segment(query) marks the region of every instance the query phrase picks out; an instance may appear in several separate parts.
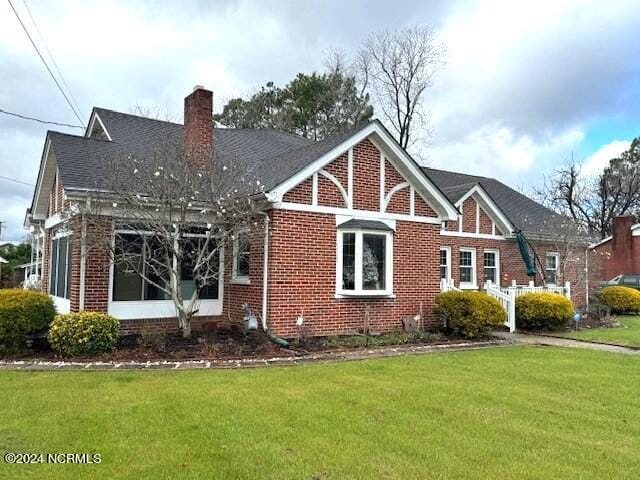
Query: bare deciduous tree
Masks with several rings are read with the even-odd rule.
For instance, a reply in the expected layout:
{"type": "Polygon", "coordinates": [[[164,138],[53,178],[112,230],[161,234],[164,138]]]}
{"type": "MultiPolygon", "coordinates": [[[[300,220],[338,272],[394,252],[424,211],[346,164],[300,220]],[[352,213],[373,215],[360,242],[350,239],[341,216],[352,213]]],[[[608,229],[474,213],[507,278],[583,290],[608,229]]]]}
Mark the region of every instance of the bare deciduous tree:
{"type": "Polygon", "coordinates": [[[639,213],[640,207],[640,139],[635,139],[630,149],[618,158],[612,159],[602,173],[595,177],[582,175],[578,164],[573,161],[559,168],[550,176],[546,178],[542,186],[535,190],[535,195],[540,202],[559,213],[569,216],[586,229],[589,233],[603,238],[610,234],[613,220],[617,216],[639,213]]]}
{"type": "Polygon", "coordinates": [[[169,142],[147,155],[127,154],[108,159],[109,191],[97,207],[95,201],[86,218],[100,219],[103,214],[114,218],[114,234],[97,240],[101,244],[92,246],[105,249],[113,262],[115,278],[126,286],[128,281],[142,289],[140,293],[144,299],[165,299],[173,302],[183,336],[190,337],[192,318],[198,311],[201,300],[207,298],[208,292],[218,292],[218,282],[220,278],[220,257],[225,246],[229,246],[239,233],[256,228],[267,205],[260,182],[252,176],[250,168],[237,158],[222,158],[218,155],[214,163],[201,166],[188,154],[183,151],[182,142],[169,142]]]}
{"type": "Polygon", "coordinates": [[[433,85],[434,77],[445,65],[446,47],[428,26],[415,26],[395,31],[385,31],[372,34],[363,45],[356,59],[356,65],[362,90],[370,91],[385,120],[392,128],[400,145],[406,149],[420,138],[417,132],[427,130],[428,126],[427,112],[424,106],[425,91],[433,85]]]}

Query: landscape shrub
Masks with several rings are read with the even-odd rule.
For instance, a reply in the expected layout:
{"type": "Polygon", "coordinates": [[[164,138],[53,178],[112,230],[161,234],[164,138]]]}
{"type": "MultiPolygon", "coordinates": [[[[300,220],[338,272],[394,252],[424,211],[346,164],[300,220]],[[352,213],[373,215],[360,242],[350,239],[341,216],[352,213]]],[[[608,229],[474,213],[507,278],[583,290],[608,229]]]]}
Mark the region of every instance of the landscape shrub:
{"type": "Polygon", "coordinates": [[[545,330],[557,330],[567,325],[572,319],[574,315],[574,311],[573,306],[570,300],[562,295],[548,292],[532,292],[520,296],[516,298],[515,310],[516,316],[516,328],[530,331],[545,330]]]}
{"type": "Polygon", "coordinates": [[[602,289],[599,296],[603,304],[604,304],[612,311],[610,312],[620,314],[623,313],[636,313],[640,312],[640,291],[632,288],[621,286],[610,286],[602,289]]]}
{"type": "Polygon", "coordinates": [[[435,302],[436,306],[435,312],[443,321],[446,332],[462,335],[467,338],[476,338],[487,334],[504,324],[506,317],[506,312],[498,300],[482,292],[466,292],[450,291],[436,295],[435,302]]]}
{"type": "Polygon", "coordinates": [[[118,341],[120,328],[119,321],[115,318],[102,313],[92,312],[82,312],[57,315],[51,325],[48,338],[51,347],[58,353],[66,356],[91,355],[112,351],[116,346],[118,341]]]}
{"type": "Polygon", "coordinates": [[[0,354],[18,353],[25,348],[27,337],[46,332],[56,313],[54,305],[49,295],[39,292],[20,289],[2,289],[0,293],[0,354]]]}

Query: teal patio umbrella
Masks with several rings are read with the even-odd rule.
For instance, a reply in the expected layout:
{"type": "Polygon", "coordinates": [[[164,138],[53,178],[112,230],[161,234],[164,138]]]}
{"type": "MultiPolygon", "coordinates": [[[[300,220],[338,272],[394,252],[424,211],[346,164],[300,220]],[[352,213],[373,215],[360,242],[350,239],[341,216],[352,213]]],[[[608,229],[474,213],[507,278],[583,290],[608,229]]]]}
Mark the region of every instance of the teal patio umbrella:
{"type": "Polygon", "coordinates": [[[523,233],[519,230],[516,234],[516,238],[518,246],[520,252],[527,269],[527,275],[531,277],[535,277],[536,273],[535,263],[530,252],[529,246],[527,241],[523,233]]]}

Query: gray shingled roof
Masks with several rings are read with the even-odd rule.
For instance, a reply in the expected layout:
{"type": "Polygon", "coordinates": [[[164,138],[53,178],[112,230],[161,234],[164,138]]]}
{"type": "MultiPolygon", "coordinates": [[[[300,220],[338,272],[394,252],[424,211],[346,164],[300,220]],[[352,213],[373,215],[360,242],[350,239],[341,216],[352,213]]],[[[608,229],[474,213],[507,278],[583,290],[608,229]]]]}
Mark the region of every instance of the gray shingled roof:
{"type": "MultiPolygon", "coordinates": [[[[51,143],[65,188],[81,190],[106,188],[107,170],[103,159],[124,154],[134,154],[140,156],[151,153],[157,147],[168,141],[177,141],[182,139],[184,125],[131,115],[100,108],[94,108],[113,141],[99,140],[55,132],[49,132],[51,143]]],[[[243,163],[245,169],[253,173],[267,189],[273,188],[368,124],[364,123],[359,127],[318,142],[272,129],[238,129],[216,128],[214,132],[216,158],[232,159],[243,163]]]]}
{"type": "Polygon", "coordinates": [[[515,227],[527,233],[545,236],[557,234],[556,228],[559,223],[567,220],[523,194],[493,178],[478,176],[423,167],[423,170],[427,175],[447,196],[453,203],[457,202],[463,195],[476,185],[481,185],[487,193],[507,217],[515,227]]]}
{"type": "MultiPolygon", "coordinates": [[[[74,190],[96,190],[105,189],[108,174],[104,159],[124,154],[147,155],[166,141],[181,141],[183,134],[183,125],[113,111],[101,108],[95,109],[113,141],[100,140],[55,132],[48,132],[65,189],[74,190]]],[[[244,163],[243,167],[260,180],[267,190],[283,182],[369,124],[367,122],[353,129],[318,142],[272,129],[236,129],[216,128],[214,132],[215,144],[215,156],[244,163]]],[[[424,172],[453,204],[476,184],[480,184],[514,225],[522,230],[539,234],[553,234],[552,223],[559,218],[557,214],[495,179],[423,167],[424,172]]]]}

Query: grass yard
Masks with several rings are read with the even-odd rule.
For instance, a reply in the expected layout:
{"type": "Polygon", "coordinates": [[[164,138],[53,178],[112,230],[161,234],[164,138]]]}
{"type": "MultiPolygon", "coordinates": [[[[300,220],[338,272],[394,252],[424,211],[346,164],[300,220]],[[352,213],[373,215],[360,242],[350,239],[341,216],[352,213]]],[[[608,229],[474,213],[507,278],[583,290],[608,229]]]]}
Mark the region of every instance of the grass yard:
{"type": "Polygon", "coordinates": [[[605,328],[583,329],[573,332],[563,334],[563,336],[580,340],[586,340],[640,347],[640,317],[636,316],[618,316],[617,319],[622,326],[614,328],[605,328]]]}
{"type": "Polygon", "coordinates": [[[0,478],[147,479],[193,478],[212,479],[288,479],[563,478],[638,478],[640,463],[640,359],[629,356],[584,350],[535,347],[510,347],[342,363],[237,370],[195,371],[51,372],[0,372],[0,452],[99,452],[103,457],[100,465],[9,465],[0,462],[0,478]]]}

